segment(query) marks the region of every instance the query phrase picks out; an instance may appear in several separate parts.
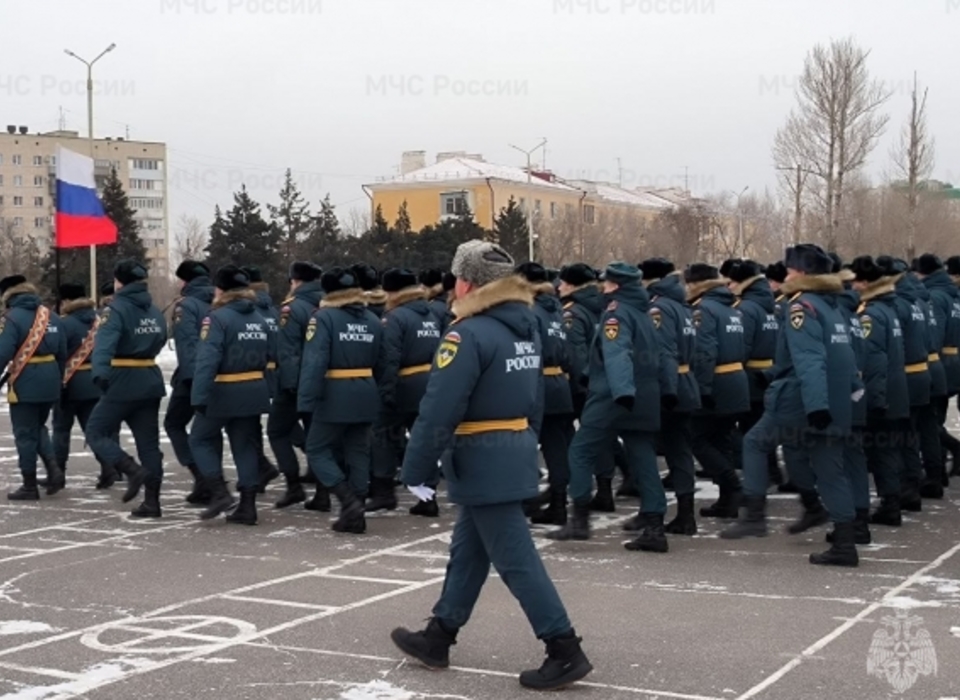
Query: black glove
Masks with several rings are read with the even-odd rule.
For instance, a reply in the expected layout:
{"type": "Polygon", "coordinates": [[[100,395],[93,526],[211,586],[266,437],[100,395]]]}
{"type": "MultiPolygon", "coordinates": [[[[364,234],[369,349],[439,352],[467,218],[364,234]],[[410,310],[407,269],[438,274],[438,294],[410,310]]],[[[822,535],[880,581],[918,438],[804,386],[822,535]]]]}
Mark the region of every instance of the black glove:
{"type": "Polygon", "coordinates": [[[828,410],[816,410],[806,416],[810,427],[820,431],[825,430],[832,422],[832,416],[828,410]]]}
{"type": "Polygon", "coordinates": [[[716,408],[716,401],[712,395],[701,395],[701,406],[705,409],[712,410],[716,408]]]}
{"type": "Polygon", "coordinates": [[[193,407],[195,412],[196,413],[202,416],[206,416],[207,406],[205,405],[198,405],[193,407]]]}
{"type": "Polygon", "coordinates": [[[756,383],[759,389],[766,390],[769,386],[772,380],[770,375],[766,372],[760,372],[755,375],[756,379],[756,383]]]}
{"type": "Polygon", "coordinates": [[[99,377],[94,377],[93,380],[94,385],[103,393],[107,392],[109,388],[109,380],[105,378],[99,377]]]}
{"type": "Polygon", "coordinates": [[[627,396],[621,396],[615,399],[615,403],[623,407],[629,411],[633,410],[635,404],[635,400],[634,396],[625,395],[627,396]]]}
{"type": "Polygon", "coordinates": [[[678,399],[677,395],[673,394],[661,395],[661,405],[662,409],[668,412],[673,411],[677,407],[678,403],[678,399]]]}

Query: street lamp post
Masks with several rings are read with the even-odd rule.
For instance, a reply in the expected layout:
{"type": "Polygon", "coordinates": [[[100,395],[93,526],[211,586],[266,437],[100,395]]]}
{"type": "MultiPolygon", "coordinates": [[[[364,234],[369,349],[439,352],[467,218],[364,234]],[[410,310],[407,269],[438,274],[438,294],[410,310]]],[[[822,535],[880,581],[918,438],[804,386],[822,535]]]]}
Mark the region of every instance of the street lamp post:
{"type": "Polygon", "coordinates": [[[737,194],[729,190],[724,191],[735,195],[737,202],[738,224],[738,239],[737,244],[738,256],[741,258],[745,257],[745,247],[743,227],[743,215],[740,202],[743,195],[749,188],[748,184],[737,194]]]}
{"type": "MultiPolygon", "coordinates": [[[[94,64],[102,57],[116,48],[116,44],[112,43],[91,61],[87,61],[69,49],[65,49],[65,53],[85,64],[87,68],[87,82],[86,86],[87,94],[88,140],[90,156],[95,161],[93,119],[93,90],[92,69],[94,64]]],[[[99,288],[96,269],[96,246],[90,246],[90,294],[93,299],[97,298],[99,288]]]]}
{"type": "MultiPolygon", "coordinates": [[[[532,174],[531,157],[534,152],[540,148],[545,146],[547,142],[546,137],[536,146],[528,151],[511,144],[507,144],[512,148],[526,155],[527,161],[527,165],[528,185],[532,183],[532,174]]],[[[528,218],[528,255],[531,262],[534,260],[534,239],[535,241],[533,220],[534,212],[532,206],[528,208],[527,220],[528,218]]]]}

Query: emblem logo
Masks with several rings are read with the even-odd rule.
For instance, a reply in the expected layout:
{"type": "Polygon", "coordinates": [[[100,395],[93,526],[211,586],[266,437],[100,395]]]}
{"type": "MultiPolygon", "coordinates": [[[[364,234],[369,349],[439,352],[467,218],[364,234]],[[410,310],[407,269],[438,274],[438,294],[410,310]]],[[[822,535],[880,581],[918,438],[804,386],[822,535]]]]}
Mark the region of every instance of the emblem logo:
{"type": "Polygon", "coordinates": [[[800,304],[793,304],[790,309],[790,324],[793,329],[798,330],[802,327],[805,319],[805,312],[803,306],[800,304]]]}
{"type": "Polygon", "coordinates": [[[861,324],[863,338],[867,338],[870,336],[872,329],[872,321],[871,316],[865,315],[860,318],[860,326],[861,324]]]}
{"type": "Polygon", "coordinates": [[[281,308],[281,314],[279,322],[280,327],[284,327],[287,323],[289,315],[291,311],[290,306],[286,305],[281,308]]]}
{"type": "Polygon", "coordinates": [[[174,310],[173,318],[173,322],[175,325],[180,323],[182,319],[183,314],[183,310],[181,306],[177,305],[174,310]]]}
{"type": "Polygon", "coordinates": [[[456,356],[460,346],[455,342],[444,340],[439,346],[436,357],[436,362],[438,369],[444,369],[452,363],[456,356]]]}
{"type": "Polygon", "coordinates": [[[102,310],[100,317],[100,321],[101,325],[106,324],[110,316],[111,311],[111,307],[107,307],[102,310]]]}
{"type": "Polygon", "coordinates": [[[702,318],[702,310],[695,310],[692,315],[693,321],[695,328],[699,328],[701,324],[702,318]]]}
{"type": "Polygon", "coordinates": [[[205,342],[208,336],[211,322],[209,317],[207,317],[203,320],[200,332],[200,340],[205,342]]]}
{"type": "Polygon", "coordinates": [[[609,340],[615,340],[619,334],[619,323],[617,319],[611,318],[606,321],[604,325],[604,335],[609,340]]]}
{"type": "Polygon", "coordinates": [[[655,327],[658,331],[661,327],[662,323],[662,315],[660,310],[655,308],[656,309],[651,309],[649,313],[655,327]]]}
{"type": "Polygon", "coordinates": [[[315,318],[312,318],[309,322],[305,334],[305,338],[307,342],[310,342],[315,336],[317,328],[317,323],[315,318]]]}
{"type": "Polygon", "coordinates": [[[881,619],[886,628],[877,630],[874,634],[867,660],[867,671],[869,675],[885,679],[897,693],[902,694],[913,686],[921,676],[937,675],[937,662],[936,653],[928,631],[920,626],[923,622],[922,618],[911,614],[905,609],[899,608],[896,612],[896,616],[886,616],[881,619]]]}

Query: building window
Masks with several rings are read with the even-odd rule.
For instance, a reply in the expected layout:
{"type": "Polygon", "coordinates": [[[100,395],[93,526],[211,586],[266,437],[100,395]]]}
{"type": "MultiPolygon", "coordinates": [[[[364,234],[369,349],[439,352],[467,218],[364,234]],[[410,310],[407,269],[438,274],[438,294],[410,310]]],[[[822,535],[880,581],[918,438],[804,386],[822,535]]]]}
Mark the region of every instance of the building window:
{"type": "Polygon", "coordinates": [[[584,205],[583,210],[583,222],[587,224],[594,224],[595,220],[595,209],[594,205],[584,205]]]}
{"type": "Polygon", "coordinates": [[[34,197],[34,206],[37,207],[42,207],[44,204],[44,198],[42,197],[34,197]]]}
{"type": "MultiPolygon", "coordinates": [[[[4,198],[3,195],[0,195],[0,206],[2,206],[4,202],[4,198]]],[[[0,223],[2,223],[2,219],[0,219],[0,223]]]]}
{"type": "Polygon", "coordinates": [[[34,166],[41,166],[43,165],[43,161],[42,156],[36,155],[34,155],[32,161],[34,166]]]}
{"type": "Polygon", "coordinates": [[[134,179],[130,179],[130,189],[154,190],[156,182],[152,180],[134,179]]]}
{"type": "Polygon", "coordinates": [[[34,176],[34,186],[38,187],[42,187],[44,183],[43,182],[43,176],[34,176]]]}
{"type": "Polygon", "coordinates": [[[39,229],[45,228],[47,224],[47,221],[45,217],[35,217],[34,222],[34,228],[39,229]]]}
{"type": "Polygon", "coordinates": [[[13,226],[17,228],[22,227],[23,223],[23,221],[22,217],[13,217],[13,226]]]}
{"type": "Polygon", "coordinates": [[[12,164],[15,165],[21,165],[22,163],[22,159],[21,155],[16,154],[12,156],[12,164]]]}
{"type": "Polygon", "coordinates": [[[13,176],[13,185],[14,187],[18,187],[22,186],[22,176],[18,175],[13,176]]]}
{"type": "Polygon", "coordinates": [[[0,186],[4,185],[3,184],[3,177],[1,173],[0,175],[0,186]]]}
{"type": "Polygon", "coordinates": [[[534,204],[534,213],[536,214],[540,214],[541,208],[541,200],[537,199],[534,204]]]}
{"type": "Polygon", "coordinates": [[[446,193],[441,194],[441,212],[442,216],[459,216],[465,213],[469,208],[466,197],[467,193],[463,190],[462,192],[446,193]]]}
{"type": "Polygon", "coordinates": [[[558,210],[558,206],[556,202],[550,202],[550,218],[553,219],[557,218],[558,210]]]}
{"type": "Polygon", "coordinates": [[[132,169],[147,170],[159,170],[159,161],[155,159],[131,159],[130,166],[132,169]]]}
{"type": "Polygon", "coordinates": [[[16,206],[22,206],[23,204],[23,197],[21,196],[14,196],[13,199],[13,205],[16,206]]]}

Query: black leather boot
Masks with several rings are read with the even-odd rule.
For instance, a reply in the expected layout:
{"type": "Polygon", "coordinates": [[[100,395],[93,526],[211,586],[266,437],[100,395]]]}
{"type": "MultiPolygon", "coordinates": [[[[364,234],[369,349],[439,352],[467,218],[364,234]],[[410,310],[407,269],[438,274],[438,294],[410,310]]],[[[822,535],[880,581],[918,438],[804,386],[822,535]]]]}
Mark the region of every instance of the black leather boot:
{"type": "Polygon", "coordinates": [[[550,491],[551,499],[550,503],[546,508],[535,513],[531,518],[532,524],[561,525],[565,525],[567,521],[566,504],[566,490],[550,491]]]}
{"type": "Polygon", "coordinates": [[[116,471],[126,476],[127,484],[126,490],[122,498],[122,502],[127,503],[135,499],[139,493],[140,489],[147,480],[148,474],[146,470],[135,460],[131,456],[126,456],[114,466],[116,471]]]}
{"type": "Polygon", "coordinates": [[[602,512],[616,512],[613,494],[611,478],[597,477],[597,491],[589,505],[591,511],[602,512]]]}
{"type": "Polygon", "coordinates": [[[577,504],[573,504],[573,515],[569,520],[562,528],[547,533],[546,538],[559,541],[578,540],[586,540],[590,539],[590,507],[589,503],[577,504]]]}
{"type": "Polygon", "coordinates": [[[630,551],[646,551],[664,553],[668,551],[668,542],[664,531],[663,514],[651,513],[642,513],[640,517],[644,522],[644,527],[640,534],[635,540],[625,543],[624,547],[630,551]]]}
{"type": "Polygon", "coordinates": [[[433,518],[438,517],[440,513],[438,503],[436,499],[436,493],[433,498],[426,501],[420,500],[413,506],[409,508],[409,514],[416,516],[427,517],[433,518]]]}
{"type": "Polygon", "coordinates": [[[734,540],[749,537],[765,537],[768,533],[765,511],[766,505],[766,496],[752,496],[743,498],[744,504],[739,519],[731,526],[720,532],[720,538],[734,540]]]}
{"type": "Polygon", "coordinates": [[[686,494],[677,497],[677,516],[665,526],[665,531],[670,534],[675,534],[689,536],[697,535],[697,525],[694,513],[694,494],[686,494]]]}
{"type": "Polygon", "coordinates": [[[240,501],[238,507],[226,517],[227,522],[252,526],[257,524],[256,497],[259,490],[247,488],[240,491],[240,501]]]}
{"type": "MultiPolygon", "coordinates": [[[[869,509],[857,509],[854,524],[854,530],[855,544],[860,545],[869,545],[872,541],[872,536],[869,529],[870,517],[869,509]]],[[[833,543],[835,539],[835,534],[832,530],[826,534],[826,543],[833,543]]]]}
{"type": "Polygon", "coordinates": [[[98,490],[105,490],[111,488],[117,481],[120,477],[120,475],[113,467],[101,464],[101,472],[95,487],[98,490]]]}
{"type": "Polygon", "coordinates": [[[718,500],[710,506],[700,509],[700,517],[726,519],[732,519],[737,518],[741,497],[741,493],[738,480],[735,488],[732,483],[728,485],[720,484],[720,494],[718,500]]]}
{"type": "Polygon", "coordinates": [[[160,489],[160,482],[152,479],[146,482],[144,486],[144,500],[139,506],[131,511],[131,516],[135,518],[160,518],[162,515],[159,499],[160,489]]]}
{"type": "MultiPolygon", "coordinates": [[[[54,455],[49,454],[47,455],[41,455],[41,460],[45,468],[47,475],[44,485],[46,488],[46,495],[53,495],[57,493],[65,487],[65,472],[54,455]]],[[[38,479],[38,486],[40,485],[38,479]]]]}
{"type": "Polygon", "coordinates": [[[571,685],[587,676],[594,669],[580,647],[581,638],[577,637],[574,629],[559,637],[545,640],[547,656],[540,668],[522,672],[519,678],[520,684],[527,688],[538,690],[556,690],[571,685]]]}
{"type": "Polygon", "coordinates": [[[193,487],[190,493],[185,497],[185,501],[189,504],[194,505],[209,505],[211,501],[211,494],[208,486],[195,465],[186,465],[193,478],[193,487]]]}
{"type": "Polygon", "coordinates": [[[205,479],[206,487],[209,491],[210,495],[210,500],[208,506],[200,515],[201,520],[207,520],[215,518],[221,514],[231,509],[235,506],[235,502],[228,490],[225,482],[221,476],[213,479],[205,479]]]}
{"type": "Polygon", "coordinates": [[[394,629],[391,633],[391,638],[395,645],[405,654],[413,658],[432,670],[445,669],[449,667],[449,647],[456,644],[457,631],[450,632],[434,617],[423,631],[413,632],[402,627],[394,629]]]}
{"type": "Polygon", "coordinates": [[[830,518],[829,514],[822,504],[817,491],[803,490],[800,493],[800,499],[804,509],[801,518],[787,527],[787,532],[794,535],[802,533],[810,529],[824,524],[829,522],[830,518]]]}
{"type": "Polygon", "coordinates": [[[305,503],[304,508],[308,510],[327,513],[331,512],[331,507],[330,490],[318,483],[316,487],[316,491],[313,499],[305,503]]]}
{"type": "Polygon", "coordinates": [[[346,481],[342,481],[332,489],[332,493],[340,503],[340,515],[332,527],[333,531],[346,533],[363,534],[366,530],[364,512],[362,504],[346,481]]]}
{"type": "Polygon", "coordinates": [[[858,555],[855,544],[855,527],[853,522],[847,523],[835,523],[834,528],[834,541],[830,549],[825,552],[817,554],[811,554],[809,558],[811,564],[850,567],[858,567],[858,555]]]}
{"type": "Polygon", "coordinates": [[[306,501],[306,495],[298,475],[290,476],[285,474],[284,478],[286,482],[286,489],[285,493],[274,505],[275,508],[282,509],[294,504],[306,501]]]}
{"type": "Polygon", "coordinates": [[[919,481],[912,480],[901,484],[900,507],[902,511],[915,512],[922,512],[922,501],[920,493],[920,486],[919,481]]]}
{"type": "Polygon", "coordinates": [[[264,454],[259,455],[258,472],[258,482],[257,493],[263,494],[271,482],[279,477],[280,473],[277,468],[264,454]]]}
{"type": "Polygon", "coordinates": [[[16,491],[7,493],[7,499],[11,501],[36,501],[40,499],[36,472],[22,475],[22,484],[16,491]]]}
{"type": "Polygon", "coordinates": [[[398,505],[393,478],[372,477],[371,482],[370,493],[364,508],[365,512],[375,512],[381,510],[386,510],[391,511],[396,509],[398,505]]]}
{"type": "Polygon", "coordinates": [[[901,527],[902,521],[900,498],[897,496],[883,496],[879,506],[874,512],[870,518],[872,524],[884,525],[896,527],[901,527]]]}

